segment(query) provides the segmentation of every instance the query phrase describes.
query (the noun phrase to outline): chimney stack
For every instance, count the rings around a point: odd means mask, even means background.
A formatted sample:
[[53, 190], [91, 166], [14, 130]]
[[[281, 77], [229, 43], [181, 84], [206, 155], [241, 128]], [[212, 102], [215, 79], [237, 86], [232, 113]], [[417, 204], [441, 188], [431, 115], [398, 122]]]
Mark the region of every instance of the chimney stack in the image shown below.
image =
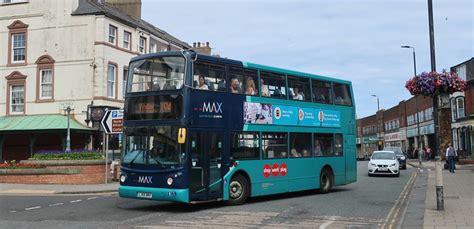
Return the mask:
[[212, 49], [209, 44], [209, 42], [193, 42], [193, 50], [198, 53], [207, 55], [211, 55], [211, 51]]
[[137, 19], [141, 19], [141, 4], [142, 6], [141, 0], [105, 0], [106, 3], [115, 7], [124, 13]]

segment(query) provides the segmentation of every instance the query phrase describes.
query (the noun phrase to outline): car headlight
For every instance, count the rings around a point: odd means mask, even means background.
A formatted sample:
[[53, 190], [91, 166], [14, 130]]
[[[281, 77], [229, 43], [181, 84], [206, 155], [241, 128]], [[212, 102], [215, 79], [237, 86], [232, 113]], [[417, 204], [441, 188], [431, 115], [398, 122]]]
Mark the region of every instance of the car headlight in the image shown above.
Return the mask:
[[370, 163], [370, 165], [376, 167], [377, 165], [373, 163]]
[[125, 175], [121, 175], [120, 178], [120, 182], [123, 182], [121, 183], [125, 182], [126, 178], [126, 176]]
[[401, 160], [405, 160], [406, 159], [404, 155], [403, 157], [402, 155]]
[[172, 179], [171, 177], [167, 179], [167, 183], [168, 185], [172, 185], [173, 183], [173, 177]]
[[391, 167], [396, 166], [396, 163], [394, 163], [389, 166]]

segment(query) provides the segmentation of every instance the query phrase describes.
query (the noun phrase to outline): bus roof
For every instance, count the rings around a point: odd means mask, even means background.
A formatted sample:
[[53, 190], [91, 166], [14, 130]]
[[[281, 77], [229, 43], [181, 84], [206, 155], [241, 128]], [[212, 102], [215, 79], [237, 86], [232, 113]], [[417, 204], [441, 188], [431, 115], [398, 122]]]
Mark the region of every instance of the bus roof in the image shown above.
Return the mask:
[[[231, 59], [212, 56], [201, 54], [196, 53], [192, 57], [197, 59], [210, 61], [224, 63], [222, 64], [239, 65], [248, 68], [258, 69], [296, 76], [301, 76], [315, 79], [319, 79], [333, 82], [347, 84], [351, 85], [350, 81], [335, 78], [313, 74], [307, 73], [291, 70], [280, 68], [274, 67], [248, 62], [239, 61]], [[135, 61], [143, 59], [158, 57], [167, 56], [171, 55], [174, 56], [182, 56], [183, 54], [178, 51], [173, 51], [169, 52], [152, 53], [143, 55], [132, 58], [131, 61]]]

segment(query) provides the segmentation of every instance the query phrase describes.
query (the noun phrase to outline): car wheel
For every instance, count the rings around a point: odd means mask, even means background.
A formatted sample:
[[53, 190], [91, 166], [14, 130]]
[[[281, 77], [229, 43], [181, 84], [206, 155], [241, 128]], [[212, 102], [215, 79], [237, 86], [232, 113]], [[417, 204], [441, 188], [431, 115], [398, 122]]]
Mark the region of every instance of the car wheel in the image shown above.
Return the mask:
[[403, 166], [404, 171], [405, 170], [407, 169], [407, 165], [405, 163]]
[[228, 205], [239, 205], [244, 204], [250, 193], [249, 182], [244, 176], [240, 174], [236, 174], [231, 180], [229, 186], [229, 199], [227, 202]]
[[320, 186], [319, 193], [323, 193], [321, 194], [327, 193], [331, 190], [333, 181], [333, 176], [332, 172], [328, 169], [325, 169], [321, 172], [320, 177]]
[[373, 175], [368, 172], [368, 175], [369, 177]]
[[400, 176], [400, 172], [398, 172], [395, 176], [395, 177], [399, 177]]

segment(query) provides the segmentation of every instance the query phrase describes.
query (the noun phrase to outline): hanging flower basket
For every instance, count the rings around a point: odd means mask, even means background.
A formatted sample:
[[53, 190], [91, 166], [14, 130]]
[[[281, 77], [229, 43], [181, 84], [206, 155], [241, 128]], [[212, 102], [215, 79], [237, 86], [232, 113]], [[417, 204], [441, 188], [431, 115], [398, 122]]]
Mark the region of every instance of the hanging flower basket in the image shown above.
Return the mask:
[[446, 93], [449, 94], [460, 91], [464, 91], [466, 86], [466, 82], [462, 79], [454, 72], [445, 72], [441, 73], [433, 72], [428, 73], [424, 71], [422, 74], [415, 76], [407, 81], [405, 86], [409, 91], [413, 95], [422, 95], [432, 97], [435, 95], [438, 95]]

